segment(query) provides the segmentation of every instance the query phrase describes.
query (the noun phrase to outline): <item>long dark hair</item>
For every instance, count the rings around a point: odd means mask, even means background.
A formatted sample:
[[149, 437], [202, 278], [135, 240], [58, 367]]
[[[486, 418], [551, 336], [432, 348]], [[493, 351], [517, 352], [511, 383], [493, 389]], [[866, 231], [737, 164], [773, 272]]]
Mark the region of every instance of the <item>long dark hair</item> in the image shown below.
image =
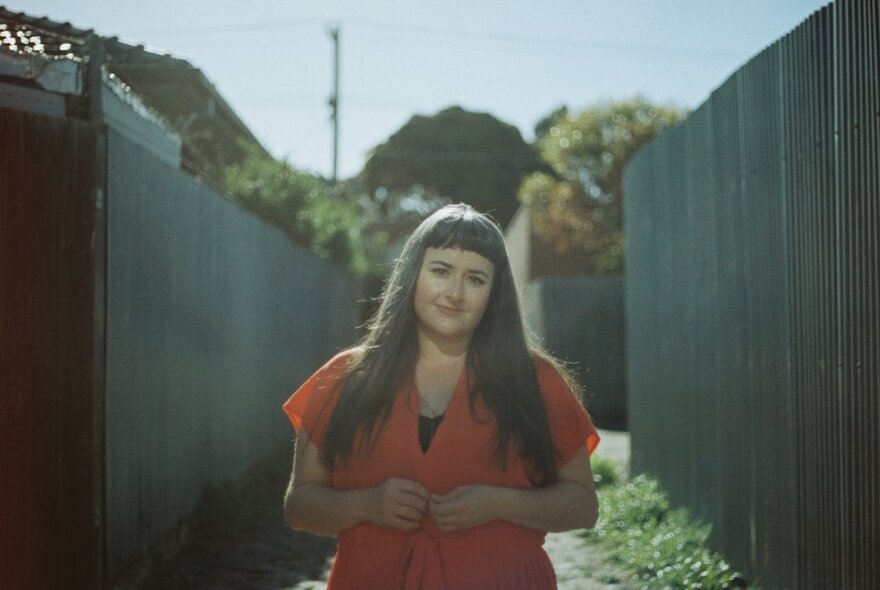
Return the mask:
[[473, 335], [467, 355], [467, 367], [474, 378], [469, 400], [472, 415], [478, 396], [495, 417], [497, 424], [495, 456], [502, 465], [513, 440], [536, 485], [550, 485], [558, 480], [554, 447], [535, 369], [536, 357], [550, 362], [579, 394], [579, 389], [569, 373], [531, 341], [524, 328], [519, 298], [513, 278], [502, 233], [491, 219], [465, 204], [444, 206], [422, 222], [407, 241], [385, 286], [379, 308], [369, 323], [367, 333], [360, 343], [360, 353], [351, 362], [327, 430], [321, 456], [323, 464], [330, 469], [342, 466], [352, 454], [358, 435], [366, 442], [385, 424], [398, 391], [412, 375], [418, 357], [417, 318], [413, 303], [416, 284], [425, 252], [429, 248], [458, 248], [479, 254], [494, 264], [495, 272], [489, 300], [483, 316]]

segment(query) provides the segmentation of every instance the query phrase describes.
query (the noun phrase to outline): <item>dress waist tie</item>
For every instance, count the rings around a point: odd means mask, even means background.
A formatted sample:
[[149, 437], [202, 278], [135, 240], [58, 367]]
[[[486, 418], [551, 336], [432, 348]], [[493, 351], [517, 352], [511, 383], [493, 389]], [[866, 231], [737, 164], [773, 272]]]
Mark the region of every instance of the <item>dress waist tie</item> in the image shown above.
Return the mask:
[[408, 556], [404, 563], [403, 579], [402, 588], [406, 590], [445, 590], [443, 567], [437, 544], [437, 539], [424, 530], [420, 529], [410, 536], [407, 551]]

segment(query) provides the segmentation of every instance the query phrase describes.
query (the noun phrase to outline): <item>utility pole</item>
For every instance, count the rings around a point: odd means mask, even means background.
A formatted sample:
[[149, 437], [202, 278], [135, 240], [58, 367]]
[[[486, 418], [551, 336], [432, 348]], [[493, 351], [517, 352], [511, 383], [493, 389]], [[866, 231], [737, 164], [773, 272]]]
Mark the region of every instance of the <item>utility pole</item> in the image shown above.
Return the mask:
[[332, 179], [335, 184], [338, 178], [339, 133], [339, 37], [340, 31], [338, 24], [332, 26], [328, 31], [334, 44], [334, 78], [333, 93], [328, 101], [331, 111], [332, 130], [333, 138], [332, 173]]

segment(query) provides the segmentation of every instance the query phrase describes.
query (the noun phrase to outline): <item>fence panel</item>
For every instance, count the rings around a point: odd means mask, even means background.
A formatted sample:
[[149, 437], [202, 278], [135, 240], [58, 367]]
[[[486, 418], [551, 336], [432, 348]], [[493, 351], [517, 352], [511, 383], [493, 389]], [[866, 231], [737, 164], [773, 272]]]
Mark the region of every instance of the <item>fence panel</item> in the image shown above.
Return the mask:
[[840, 217], [839, 247], [840, 339], [840, 371], [842, 449], [841, 460], [843, 491], [844, 584], [849, 587], [861, 586], [868, 578], [880, 586], [879, 565], [880, 504], [877, 500], [880, 489], [880, 449], [877, 432], [880, 421], [880, 367], [878, 346], [880, 294], [877, 284], [880, 267], [876, 238], [880, 230], [878, 169], [880, 165], [880, 89], [878, 85], [878, 55], [880, 51], [880, 9], [876, 1], [850, 2], [838, 4], [835, 23], [839, 73], [835, 101], [838, 113], [838, 168], [836, 193]]
[[[685, 299], [691, 302], [688, 336], [688, 356], [693, 359], [690, 386], [704, 395], [689, 396], [692, 407], [687, 414], [701, 416], [701, 420], [688, 425], [688, 449], [701, 449], [702, 454], [716, 456], [721, 453], [723, 447], [717, 431], [728, 423], [718, 411], [720, 383], [715, 379], [719, 336], [718, 317], [714, 304], [720, 294], [716, 261], [718, 246], [714, 229], [716, 225], [716, 202], [700, 197], [710, 191], [714, 183], [712, 151], [712, 112], [710, 104], [705, 104], [691, 115], [691, 124], [685, 128], [685, 144], [690, 148], [686, 164], [686, 209], [683, 221], [687, 228], [686, 250], [689, 259], [681, 265], [692, 273], [692, 280], [683, 282], [689, 288]], [[720, 511], [721, 485], [722, 470], [718, 469], [718, 462], [700, 460], [700, 453], [692, 453], [688, 489], [701, 491], [687, 501], [697, 517], [705, 519]], [[721, 534], [716, 527], [715, 534]]]
[[[880, 586], [880, 356], [880, 304], [878, 242], [880, 223], [880, 84], [878, 80], [880, 9], [872, 0], [850, 0], [825, 7], [741, 68], [680, 126], [657, 137], [635, 157], [626, 171], [628, 252], [626, 281], [628, 374], [634, 468], [659, 474], [674, 498], [714, 523], [713, 541], [760, 585], [777, 588], [866, 588]], [[687, 450], [680, 449], [678, 432], [690, 425]]]
[[787, 117], [785, 145], [789, 234], [792, 363], [790, 373], [797, 414], [798, 496], [798, 578], [815, 581], [815, 587], [832, 587], [842, 579], [843, 566], [842, 531], [839, 525], [842, 499], [839, 493], [842, 472], [837, 420], [840, 415], [839, 394], [836, 377], [838, 295], [836, 286], [839, 220], [835, 200], [836, 169], [834, 151], [836, 122], [833, 97], [835, 81], [833, 21], [831, 11], [826, 8], [788, 36], [782, 48], [786, 67], [783, 80], [785, 113]]
[[170, 167], [112, 130], [108, 150], [108, 215], [106, 444], [109, 571], [113, 574], [137, 559], [188, 515], [205, 486], [234, 479], [280, 442], [292, 440], [291, 430], [280, 408], [292, 390], [338, 348], [354, 341], [360, 283], [335, 270], [332, 264], [291, 245], [287, 238], [179, 170]]
[[93, 414], [92, 341], [93, 201], [96, 129], [88, 123], [0, 109], [0, 140], [5, 148], [0, 153], [0, 483], [0, 587], [14, 589], [96, 588], [100, 582], [99, 518], [100, 495], [93, 482], [100, 452]]

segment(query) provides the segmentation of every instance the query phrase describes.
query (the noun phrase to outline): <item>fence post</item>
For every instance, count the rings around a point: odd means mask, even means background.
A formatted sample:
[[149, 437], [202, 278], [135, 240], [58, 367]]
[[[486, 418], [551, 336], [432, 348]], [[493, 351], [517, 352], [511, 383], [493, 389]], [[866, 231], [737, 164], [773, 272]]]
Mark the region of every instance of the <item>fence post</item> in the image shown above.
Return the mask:
[[87, 72], [87, 94], [89, 119], [96, 129], [93, 191], [94, 221], [91, 248], [93, 290], [92, 387], [91, 453], [92, 477], [92, 512], [94, 571], [95, 588], [105, 588], [108, 577], [105, 545], [106, 533], [105, 512], [104, 431], [106, 340], [106, 183], [107, 128], [103, 112], [103, 45], [99, 35], [93, 33], [89, 39], [89, 58]]

